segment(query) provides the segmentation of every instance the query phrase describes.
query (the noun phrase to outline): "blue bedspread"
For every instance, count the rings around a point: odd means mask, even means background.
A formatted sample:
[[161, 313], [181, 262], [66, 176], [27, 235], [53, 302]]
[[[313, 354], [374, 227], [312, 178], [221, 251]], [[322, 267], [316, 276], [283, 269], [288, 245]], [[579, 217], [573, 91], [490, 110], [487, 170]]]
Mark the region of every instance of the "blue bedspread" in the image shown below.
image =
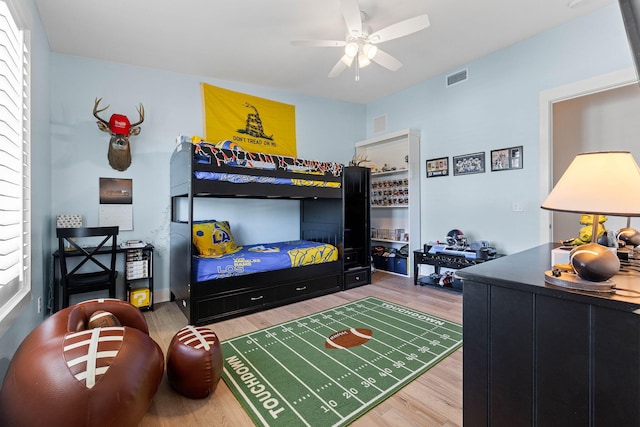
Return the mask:
[[335, 246], [328, 244], [302, 240], [246, 246], [237, 252], [216, 257], [207, 257], [193, 256], [193, 271], [197, 282], [221, 278], [274, 270], [333, 261], [338, 260], [338, 251]]

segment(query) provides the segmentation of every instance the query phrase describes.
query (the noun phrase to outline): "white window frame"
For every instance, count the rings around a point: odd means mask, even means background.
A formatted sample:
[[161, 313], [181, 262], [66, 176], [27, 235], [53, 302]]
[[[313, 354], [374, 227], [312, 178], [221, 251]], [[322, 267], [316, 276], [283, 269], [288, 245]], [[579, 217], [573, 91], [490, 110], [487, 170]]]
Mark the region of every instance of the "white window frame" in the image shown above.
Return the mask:
[[[0, 83], [0, 134], [3, 134], [3, 126], [6, 126], [6, 119], [11, 116], [5, 105], [11, 105], [12, 110], [18, 115], [18, 129], [14, 129], [13, 136], [9, 138], [18, 144], [17, 150], [19, 157], [20, 145], [22, 149], [22, 159], [16, 163], [22, 166], [17, 178], [12, 178], [9, 186], [0, 187], [0, 193], [0, 197], [8, 192], [1, 190], [15, 184], [22, 188], [19, 192], [21, 221], [20, 248], [18, 256], [6, 254], [0, 251], [0, 269], [13, 265], [17, 279], [11, 282], [12, 286], [4, 286], [0, 281], [0, 335], [4, 334], [18, 316], [23, 308], [31, 299], [31, 185], [30, 102], [31, 98], [30, 87], [30, 23], [25, 12], [15, 0], [0, 1], [0, 15], [7, 15], [11, 37], [15, 37], [18, 41], [15, 52], [17, 64], [13, 67], [15, 72], [11, 84], [6, 83], [7, 67], [0, 69], [0, 78], [6, 80]], [[17, 90], [18, 95], [12, 98], [21, 104], [16, 106], [4, 92], [9, 87]], [[8, 58], [5, 52], [0, 51], [0, 62]], [[0, 169], [7, 164], [0, 159]], [[0, 231], [0, 247], [3, 243], [3, 237]], [[6, 144], [7, 140], [0, 139], [0, 143]], [[4, 226], [0, 222], [0, 229]]]

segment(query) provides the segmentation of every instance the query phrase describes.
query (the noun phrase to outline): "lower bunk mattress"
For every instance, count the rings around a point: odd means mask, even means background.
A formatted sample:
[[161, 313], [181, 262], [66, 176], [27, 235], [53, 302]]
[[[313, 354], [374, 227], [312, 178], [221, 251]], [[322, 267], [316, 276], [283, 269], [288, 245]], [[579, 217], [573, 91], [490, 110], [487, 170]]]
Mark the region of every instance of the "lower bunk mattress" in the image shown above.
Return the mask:
[[304, 240], [297, 240], [244, 246], [238, 251], [215, 257], [208, 257], [194, 256], [192, 262], [192, 271], [196, 282], [201, 282], [234, 276], [246, 275], [261, 272], [322, 263], [338, 260], [338, 248], [330, 244]]

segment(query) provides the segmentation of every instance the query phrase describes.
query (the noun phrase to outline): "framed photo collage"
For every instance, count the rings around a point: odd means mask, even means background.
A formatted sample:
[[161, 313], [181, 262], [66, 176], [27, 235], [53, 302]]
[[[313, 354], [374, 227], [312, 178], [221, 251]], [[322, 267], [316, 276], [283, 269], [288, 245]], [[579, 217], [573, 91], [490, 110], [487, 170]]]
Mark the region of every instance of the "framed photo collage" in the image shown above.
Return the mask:
[[[448, 176], [450, 165], [454, 176], [484, 173], [486, 170], [485, 152], [478, 152], [464, 155], [453, 156], [450, 164], [449, 157], [432, 158], [426, 161], [426, 178]], [[490, 150], [490, 169], [492, 172], [518, 169], [523, 169], [523, 146], [516, 146], [512, 147]]]

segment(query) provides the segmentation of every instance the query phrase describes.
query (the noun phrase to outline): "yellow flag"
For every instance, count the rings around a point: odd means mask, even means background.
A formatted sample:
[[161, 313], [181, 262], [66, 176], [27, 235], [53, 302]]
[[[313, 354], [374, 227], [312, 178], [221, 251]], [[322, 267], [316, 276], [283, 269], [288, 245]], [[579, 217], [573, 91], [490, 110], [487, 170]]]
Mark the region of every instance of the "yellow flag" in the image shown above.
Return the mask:
[[205, 140], [213, 143], [224, 140], [231, 140], [240, 146], [243, 150], [248, 151], [297, 157], [295, 121], [295, 106], [237, 92], [202, 83]]

